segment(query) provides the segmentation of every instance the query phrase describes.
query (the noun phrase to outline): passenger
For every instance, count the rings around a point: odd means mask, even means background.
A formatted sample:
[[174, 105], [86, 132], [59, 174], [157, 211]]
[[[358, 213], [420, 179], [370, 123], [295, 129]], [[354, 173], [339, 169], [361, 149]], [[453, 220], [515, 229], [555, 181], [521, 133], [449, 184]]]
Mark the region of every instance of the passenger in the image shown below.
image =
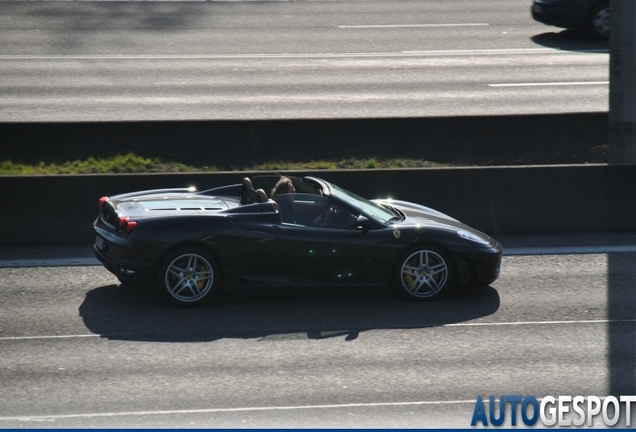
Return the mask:
[[296, 224], [298, 219], [294, 210], [294, 200], [295, 188], [290, 178], [282, 176], [273, 188], [271, 193], [272, 199], [278, 203], [281, 211], [281, 217], [283, 222]]

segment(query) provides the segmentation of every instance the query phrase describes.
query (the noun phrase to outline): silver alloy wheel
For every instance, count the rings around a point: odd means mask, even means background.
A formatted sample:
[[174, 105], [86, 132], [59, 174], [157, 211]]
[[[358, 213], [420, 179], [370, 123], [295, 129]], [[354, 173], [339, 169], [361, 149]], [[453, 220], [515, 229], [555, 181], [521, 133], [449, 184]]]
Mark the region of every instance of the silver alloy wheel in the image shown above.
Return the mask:
[[403, 263], [400, 272], [400, 278], [401, 286], [412, 296], [419, 298], [426, 298], [431, 297], [439, 293], [447, 284], [449, 273], [449, 268], [444, 258], [436, 252], [426, 249], [422, 249], [411, 254]]
[[205, 297], [213, 287], [214, 281], [214, 270], [210, 262], [200, 255], [192, 253], [177, 256], [168, 266], [165, 272], [165, 286], [172, 297], [179, 302], [188, 303], [195, 302]]
[[610, 33], [610, 10], [609, 6], [600, 9], [595, 12], [593, 16], [591, 21], [594, 32], [599, 36], [606, 38], [608, 38]]

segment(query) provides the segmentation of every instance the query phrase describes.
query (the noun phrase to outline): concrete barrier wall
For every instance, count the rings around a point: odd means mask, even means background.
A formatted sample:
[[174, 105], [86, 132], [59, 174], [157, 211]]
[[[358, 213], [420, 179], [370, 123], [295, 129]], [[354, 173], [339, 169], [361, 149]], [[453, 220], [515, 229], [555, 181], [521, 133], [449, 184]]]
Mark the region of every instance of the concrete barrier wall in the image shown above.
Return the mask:
[[[636, 166], [611, 166], [603, 165], [540, 166], [498, 167], [491, 168], [362, 170], [353, 170], [288, 173], [294, 175], [310, 174], [319, 176], [366, 197], [389, 197], [417, 202], [437, 209], [489, 234], [612, 231], [636, 230]], [[97, 214], [98, 200], [101, 196], [146, 189], [195, 186], [200, 190], [231, 183], [238, 183], [247, 172], [226, 172], [206, 174], [90, 175], [66, 176], [0, 176], [0, 244], [45, 244], [71, 242], [90, 242], [93, 237], [92, 224]]]
[[222, 169], [238, 169], [273, 160], [287, 161], [356, 156], [382, 156], [415, 157], [438, 162], [468, 162], [472, 165], [510, 165], [534, 163], [571, 163], [604, 162], [597, 151], [608, 142], [608, 117], [606, 113], [543, 114], [529, 115], [415, 118], [222, 121], [51, 123], [0, 123], [0, 160], [11, 159], [16, 162], [65, 161], [130, 152], [216, 166]]

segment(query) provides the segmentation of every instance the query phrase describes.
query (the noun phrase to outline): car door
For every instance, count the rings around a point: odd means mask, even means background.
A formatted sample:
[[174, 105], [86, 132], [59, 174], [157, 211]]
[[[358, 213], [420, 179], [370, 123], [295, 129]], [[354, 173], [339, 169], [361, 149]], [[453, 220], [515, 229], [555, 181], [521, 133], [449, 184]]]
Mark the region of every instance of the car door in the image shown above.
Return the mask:
[[256, 203], [240, 206], [225, 213], [230, 223], [226, 228], [208, 237], [207, 240], [211, 245], [221, 256], [226, 275], [226, 284], [231, 285], [237, 282], [260, 283], [259, 281], [274, 277], [278, 274], [276, 267], [280, 262], [276, 237], [277, 215], [273, 203]]
[[[299, 283], [335, 283], [339, 284], [356, 283], [386, 283], [389, 276], [389, 270], [386, 262], [388, 254], [389, 240], [387, 233], [380, 229], [364, 229], [357, 227], [353, 223], [359, 215], [328, 197], [306, 194], [295, 194], [293, 206], [296, 216], [297, 223], [286, 223], [281, 220], [277, 225], [277, 242], [285, 276]], [[337, 210], [338, 216], [326, 221], [324, 213]]]

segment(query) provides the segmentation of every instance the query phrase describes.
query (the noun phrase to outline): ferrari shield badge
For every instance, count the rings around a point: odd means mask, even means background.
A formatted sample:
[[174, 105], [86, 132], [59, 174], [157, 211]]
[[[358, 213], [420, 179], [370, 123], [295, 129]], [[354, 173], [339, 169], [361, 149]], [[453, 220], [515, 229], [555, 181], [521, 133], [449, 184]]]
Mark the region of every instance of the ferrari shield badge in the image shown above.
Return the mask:
[[401, 233], [400, 230], [396, 230], [398, 229], [394, 230], [393, 229], [393, 234], [396, 239], [400, 237]]

